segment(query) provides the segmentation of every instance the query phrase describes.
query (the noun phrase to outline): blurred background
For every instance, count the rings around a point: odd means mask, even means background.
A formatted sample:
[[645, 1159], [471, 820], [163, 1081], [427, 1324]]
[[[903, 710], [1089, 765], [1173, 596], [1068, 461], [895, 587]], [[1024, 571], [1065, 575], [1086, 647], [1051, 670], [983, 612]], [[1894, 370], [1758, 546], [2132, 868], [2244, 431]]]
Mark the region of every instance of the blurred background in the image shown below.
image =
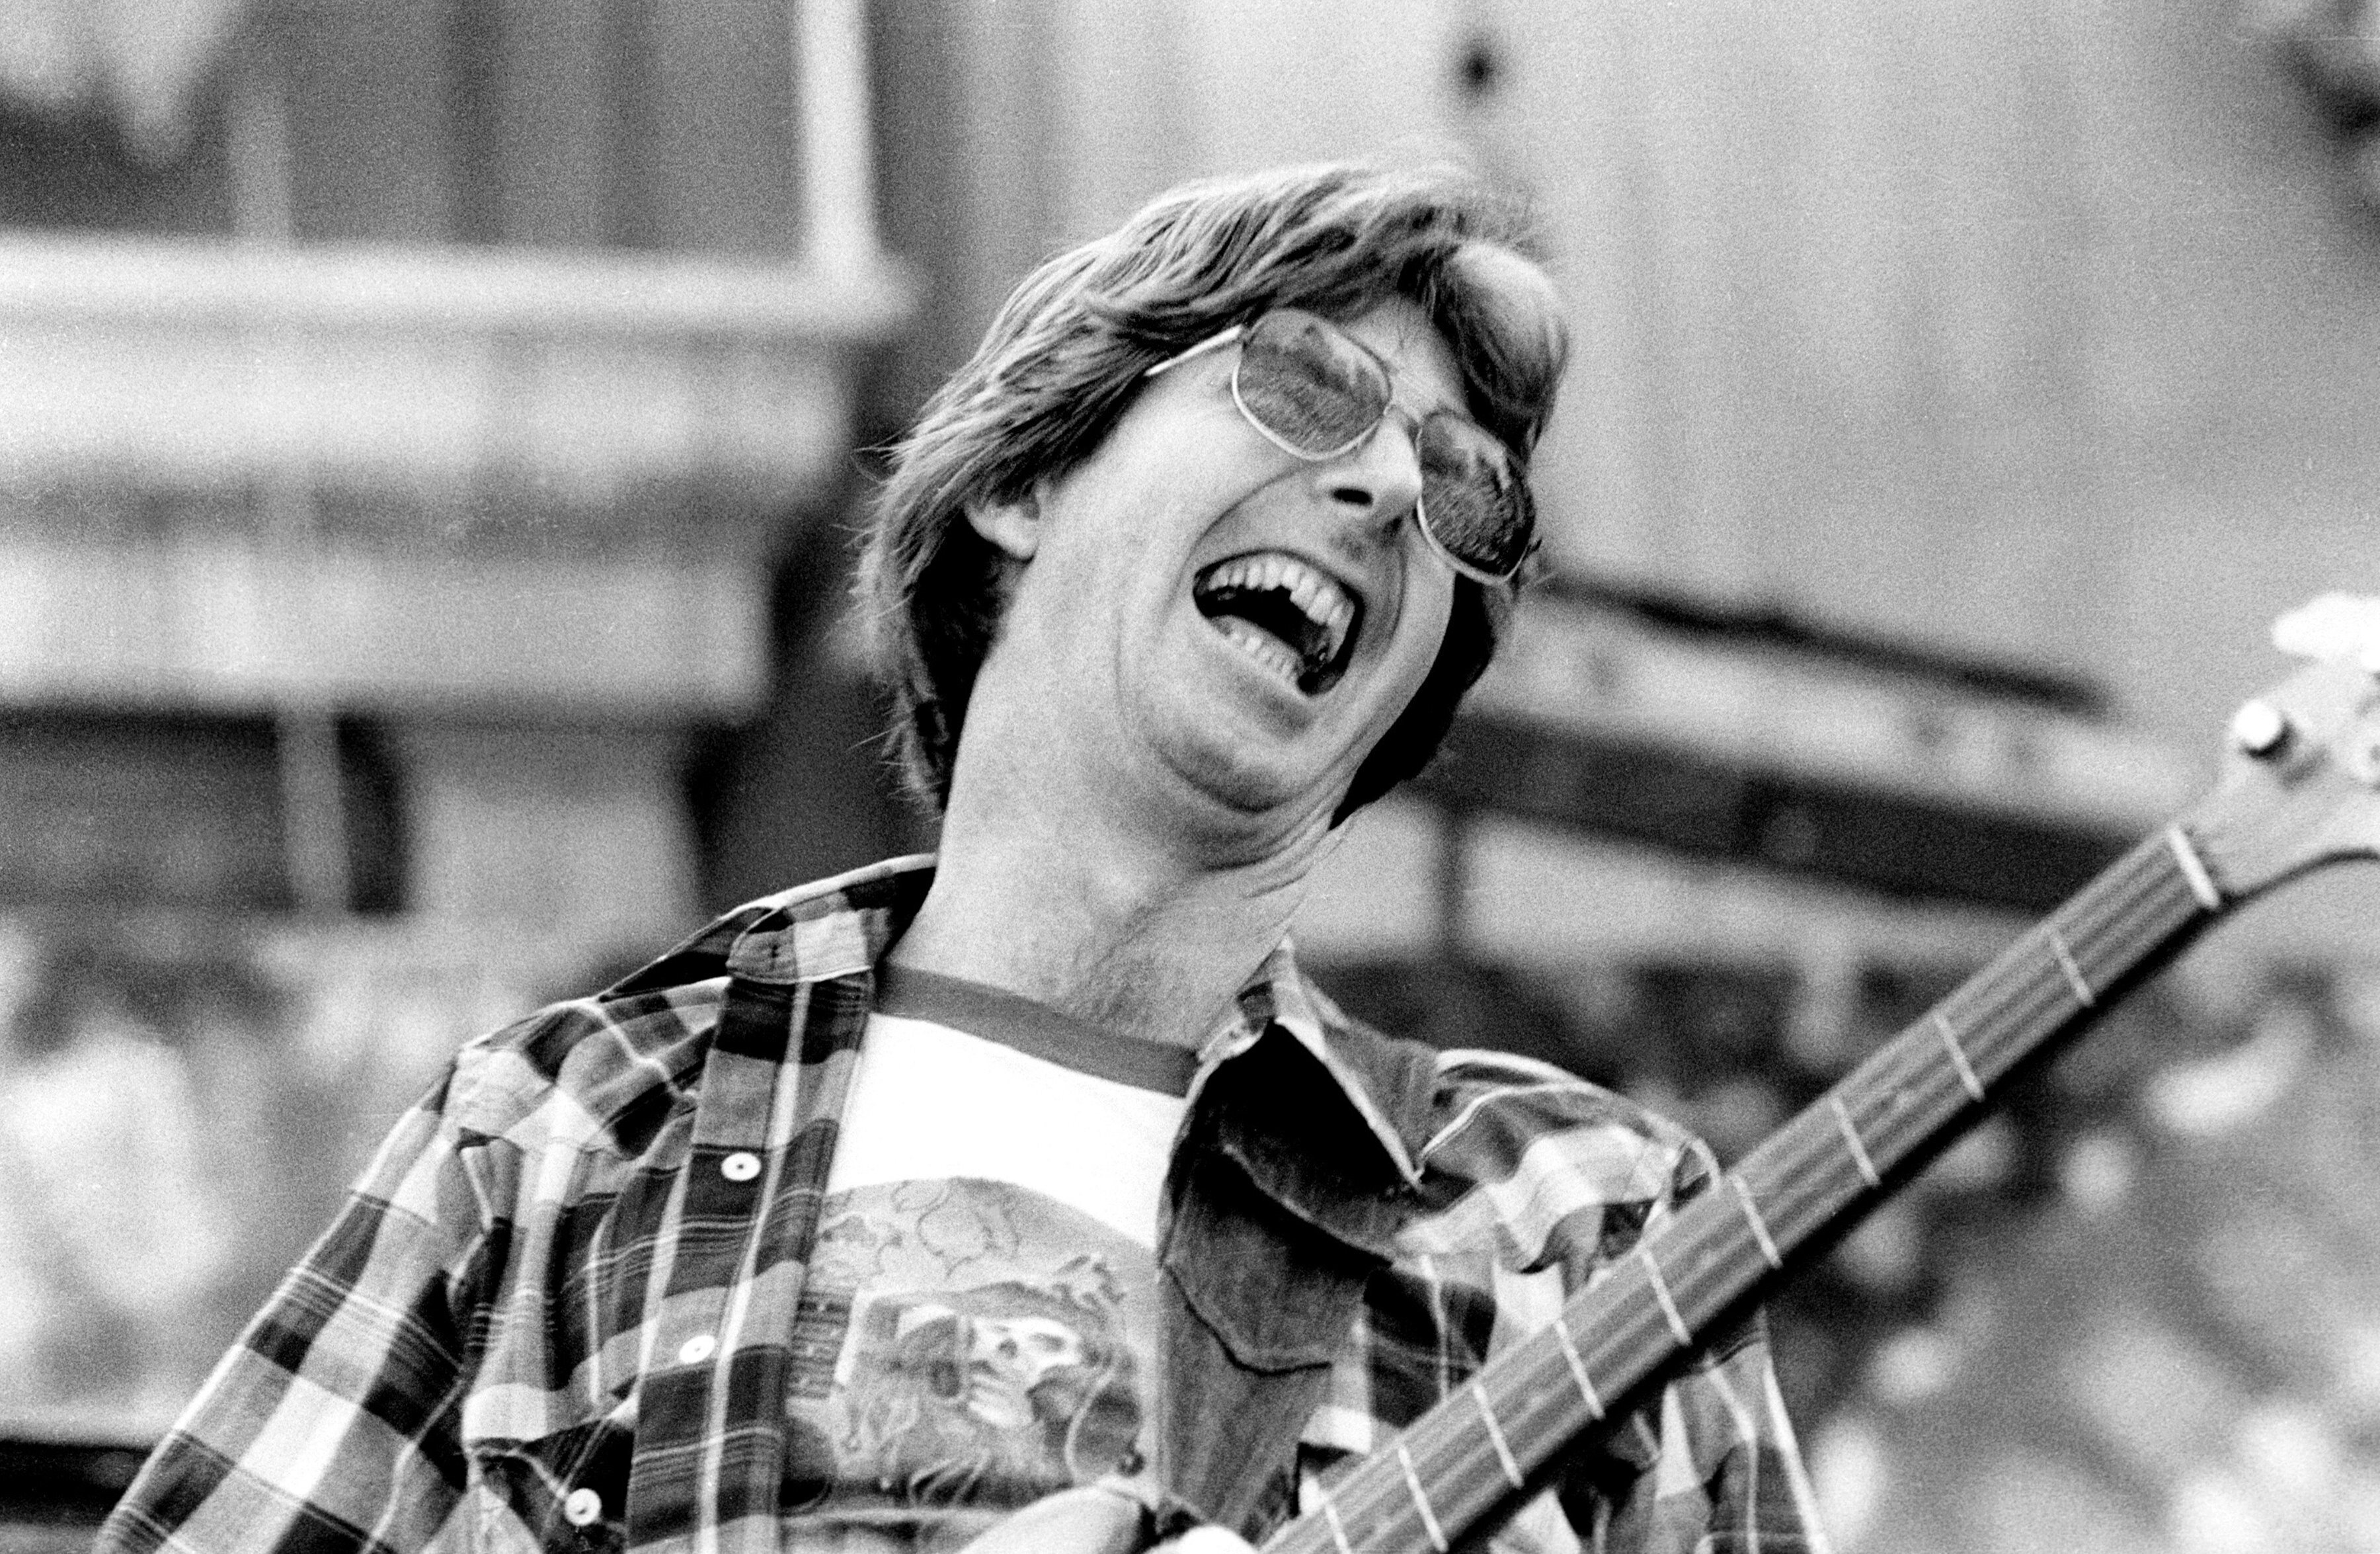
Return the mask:
[[[2289, 665], [2266, 645], [2270, 617], [2322, 589], [2380, 590], [2380, 16], [2363, 0], [140, 0], [0, 1], [0, 1549], [74, 1548], [407, 1103], [460, 1041], [551, 997], [595, 987], [738, 899], [931, 842], [884, 768], [878, 701], [842, 601], [874, 448], [896, 432], [1029, 264], [1185, 176], [1319, 157], [1463, 161], [1537, 201], [1581, 348], [1538, 477], [1555, 569], [1429, 778], [1358, 822], [1303, 924], [1305, 954], [1354, 1009], [1405, 1035], [1542, 1055], [1670, 1110], [1736, 1157], [2206, 784], [2231, 708]], [[2380, 1549], [2380, 870], [2307, 882], [2222, 928], [1775, 1304], [1779, 1361], [1838, 1543], [1850, 1553]]]

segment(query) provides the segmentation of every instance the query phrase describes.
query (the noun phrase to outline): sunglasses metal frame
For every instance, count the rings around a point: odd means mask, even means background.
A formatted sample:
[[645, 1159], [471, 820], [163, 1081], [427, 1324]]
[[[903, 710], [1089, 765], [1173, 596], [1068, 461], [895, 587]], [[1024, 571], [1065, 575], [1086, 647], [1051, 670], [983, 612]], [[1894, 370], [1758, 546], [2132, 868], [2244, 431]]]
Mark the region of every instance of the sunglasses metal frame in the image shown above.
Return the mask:
[[1373, 348], [1327, 319], [1301, 309], [1274, 309], [1250, 322], [1232, 325], [1144, 370], [1143, 379], [1152, 379], [1198, 357], [1244, 342], [1265, 319], [1285, 315], [1314, 321], [1368, 358], [1390, 390], [1377, 419], [1341, 445], [1312, 453], [1289, 442], [1249, 408], [1242, 391], [1239, 372], [1245, 355], [1233, 364], [1231, 384], [1233, 403], [1248, 425], [1281, 451], [1304, 462], [1319, 463], [1341, 457], [1361, 446], [1392, 418], [1402, 420], [1418, 454], [1424, 424], [1439, 416], [1471, 425], [1498, 447], [1507, 461], [1506, 472], [1515, 483], [1529, 532], [1527, 543], [1511, 569], [1497, 574], [1457, 557], [1440, 540], [1430, 520], [1426, 501], [1417, 495], [1415, 509], [1417, 527], [1431, 552], [1455, 573], [1484, 584], [1503, 585], [1518, 582], [1538, 550], [1539, 541], [1524, 477], [1512, 467], [1511, 453], [1475, 423], [1443, 409], [1420, 418], [1398, 408], [1393, 402], [1394, 370]]

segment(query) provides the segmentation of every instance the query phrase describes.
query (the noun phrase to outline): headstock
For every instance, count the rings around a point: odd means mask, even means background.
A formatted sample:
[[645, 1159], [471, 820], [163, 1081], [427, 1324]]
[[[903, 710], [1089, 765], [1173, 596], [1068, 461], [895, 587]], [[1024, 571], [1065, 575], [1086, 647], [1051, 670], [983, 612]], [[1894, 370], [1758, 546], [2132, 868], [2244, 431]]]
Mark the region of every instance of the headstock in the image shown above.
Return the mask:
[[2318, 661], [2243, 705], [2232, 722], [2228, 749], [2219, 786], [2182, 822], [2226, 897], [2237, 899], [2260, 892], [2306, 869], [2348, 857], [2380, 856], [2380, 599], [2330, 594], [2280, 618], [2273, 631], [2277, 648]]

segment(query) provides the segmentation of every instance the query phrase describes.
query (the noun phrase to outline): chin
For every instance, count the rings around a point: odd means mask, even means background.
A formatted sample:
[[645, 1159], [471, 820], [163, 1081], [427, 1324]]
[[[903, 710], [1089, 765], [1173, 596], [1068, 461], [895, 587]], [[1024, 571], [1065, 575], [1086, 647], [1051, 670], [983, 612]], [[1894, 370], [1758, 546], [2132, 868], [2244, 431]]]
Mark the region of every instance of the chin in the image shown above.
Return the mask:
[[1346, 791], [1350, 776], [1334, 769], [1322, 773], [1261, 759], [1244, 743], [1235, 747], [1211, 739], [1169, 750], [1163, 762], [1175, 782], [1196, 796], [1192, 805], [1172, 804], [1164, 807], [1181, 819], [1184, 835], [1207, 834], [1245, 844], [1253, 840], [1267, 847], [1279, 846], [1305, 831], [1324, 832]]
[[1125, 721], [1124, 741], [1140, 751], [1135, 761], [1151, 779], [1145, 798], [1161, 824], [1178, 825], [1185, 835], [1202, 832], [1280, 842], [1306, 831], [1324, 832], [1378, 734], [1351, 747], [1350, 732], [1363, 733], [1365, 708], [1342, 704], [1361, 685], [1351, 677], [1325, 695], [1343, 705], [1308, 704], [1305, 715], [1288, 715], [1226, 679], [1220, 682], [1185, 674], [1143, 683]]

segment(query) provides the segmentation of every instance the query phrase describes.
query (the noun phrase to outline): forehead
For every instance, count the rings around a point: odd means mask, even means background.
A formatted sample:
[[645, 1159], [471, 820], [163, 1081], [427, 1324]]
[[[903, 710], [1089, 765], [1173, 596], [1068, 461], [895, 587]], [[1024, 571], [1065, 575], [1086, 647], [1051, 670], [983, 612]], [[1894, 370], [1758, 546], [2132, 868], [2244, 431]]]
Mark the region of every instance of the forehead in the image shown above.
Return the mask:
[[1418, 305], [1404, 297], [1392, 297], [1351, 316], [1335, 320], [1339, 326], [1378, 354], [1391, 367], [1396, 402], [1417, 414], [1441, 409], [1461, 412], [1465, 404], [1461, 369], [1451, 346]]

